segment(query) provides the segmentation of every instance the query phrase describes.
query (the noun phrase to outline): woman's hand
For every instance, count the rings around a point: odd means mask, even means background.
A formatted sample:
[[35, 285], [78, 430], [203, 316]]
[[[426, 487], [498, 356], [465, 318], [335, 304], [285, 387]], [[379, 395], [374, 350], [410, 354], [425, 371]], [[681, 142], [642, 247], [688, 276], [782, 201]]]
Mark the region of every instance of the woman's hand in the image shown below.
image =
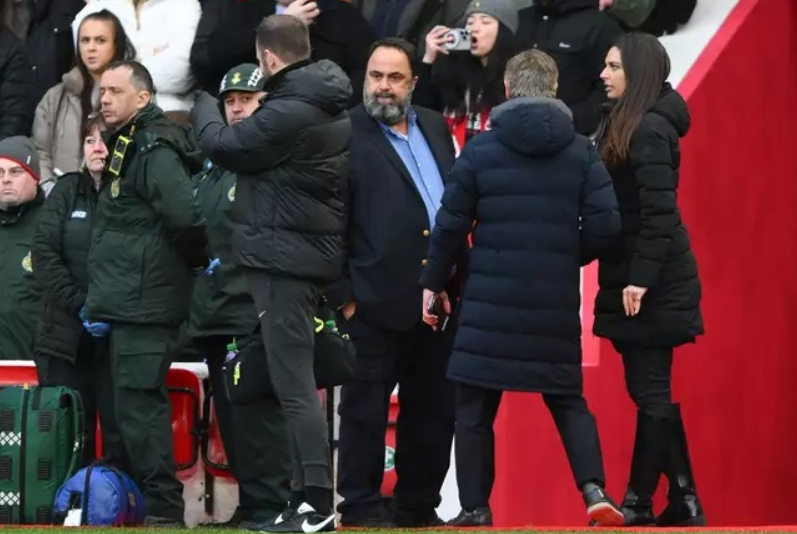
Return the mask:
[[630, 317], [638, 314], [641, 308], [642, 299], [647, 292], [647, 288], [630, 285], [623, 290], [623, 304], [626, 315]]
[[443, 45], [450, 40], [446, 35], [450, 30], [447, 26], [435, 26], [427, 35], [425, 41], [426, 45], [426, 49], [423, 57], [422, 62], [426, 64], [433, 64], [437, 57], [441, 53], [447, 55], [449, 52]]

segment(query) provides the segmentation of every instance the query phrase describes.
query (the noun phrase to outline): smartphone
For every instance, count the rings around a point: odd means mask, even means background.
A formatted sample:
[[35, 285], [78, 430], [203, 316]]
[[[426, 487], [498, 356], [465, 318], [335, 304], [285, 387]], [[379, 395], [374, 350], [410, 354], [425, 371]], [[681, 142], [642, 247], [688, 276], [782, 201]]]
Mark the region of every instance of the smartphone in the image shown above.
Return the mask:
[[428, 313], [437, 316], [437, 326], [440, 331], [445, 331], [450, 318], [450, 317], [445, 311], [442, 301], [437, 293], [434, 293], [430, 301], [427, 309]]
[[456, 51], [470, 51], [472, 44], [472, 38], [470, 29], [460, 28], [456, 28], [448, 31], [445, 35], [447, 40], [443, 45], [447, 50]]

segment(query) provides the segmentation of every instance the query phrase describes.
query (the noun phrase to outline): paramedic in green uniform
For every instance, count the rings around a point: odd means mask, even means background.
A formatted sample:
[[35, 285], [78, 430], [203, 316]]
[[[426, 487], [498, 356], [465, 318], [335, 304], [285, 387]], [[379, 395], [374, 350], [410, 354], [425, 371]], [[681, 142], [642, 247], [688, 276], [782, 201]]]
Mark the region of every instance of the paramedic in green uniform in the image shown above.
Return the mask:
[[183, 488], [175, 473], [170, 401], [167, 393], [166, 379], [180, 325], [188, 318], [193, 276], [212, 273], [204, 221], [192, 195], [190, 145], [186, 132], [171, 122], [153, 102], [155, 91], [150, 73], [139, 62], [121, 61], [110, 64], [100, 81], [101, 112], [108, 128], [106, 144], [111, 154], [99, 189], [88, 264], [89, 278], [84, 327], [94, 336], [108, 335], [117, 426], [131, 463], [131, 475], [145, 495], [147, 510], [144, 526], [184, 526]]
[[67, 173], [59, 177], [41, 211], [31, 249], [35, 275], [44, 293], [34, 354], [39, 386], [66, 386], [80, 394], [85, 421], [84, 466], [96, 460], [96, 423], [98, 412], [101, 423], [103, 461], [125, 472], [131, 471], [115, 422], [111, 373], [107, 349], [108, 337], [93, 337], [84, 327], [80, 315], [85, 303], [89, 277], [87, 263], [96, 208], [97, 193], [109, 153], [102, 137], [105, 127], [101, 115], [95, 113], [88, 116], [82, 128], [83, 166], [80, 171]]
[[[236, 175], [207, 161], [206, 170], [195, 177], [196, 198], [205, 217], [212, 256], [221, 260], [212, 277], [196, 279], [187, 334], [193, 339], [193, 345], [202, 352], [207, 362], [215, 407], [223, 442], [232, 473], [238, 482], [239, 506], [232, 518], [225, 526], [247, 528], [266, 522], [280, 514], [290, 496], [291, 462], [283, 413], [276, 399], [245, 406], [231, 406], [226, 394], [223, 371], [228, 344], [252, 334], [258, 323], [257, 314], [241, 268], [233, 265], [231, 246], [232, 219], [231, 210], [235, 197]], [[243, 64], [229, 71], [221, 82], [219, 93], [227, 123], [234, 124], [250, 116], [259, 105], [265, 79], [255, 64]]]
[[2, 280], [3, 292], [0, 298], [0, 360], [33, 360], [33, 348], [41, 301], [41, 292], [35, 279], [30, 251], [33, 234], [45, 196], [39, 185], [39, 158], [34, 144], [28, 137], [8, 137], [0, 142], [0, 280]]

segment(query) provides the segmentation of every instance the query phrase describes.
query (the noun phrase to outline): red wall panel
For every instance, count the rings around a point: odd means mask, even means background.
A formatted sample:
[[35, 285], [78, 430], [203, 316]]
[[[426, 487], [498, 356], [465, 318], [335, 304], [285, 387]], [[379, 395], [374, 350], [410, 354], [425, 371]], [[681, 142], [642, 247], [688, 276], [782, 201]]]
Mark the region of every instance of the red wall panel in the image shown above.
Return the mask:
[[[699, 490], [710, 525], [752, 525], [797, 524], [797, 356], [797, 83], [797, 2], [790, 0], [741, 0], [679, 88], [689, 103], [694, 126], [684, 141], [680, 202], [698, 259], [704, 293], [703, 308], [707, 332], [696, 345], [677, 350], [674, 384], [676, 399], [682, 402]], [[587, 519], [552, 421], [538, 396], [513, 394], [506, 397], [497, 422], [497, 478], [492, 503], [498, 526], [541, 525], [583, 525]], [[632, 445], [635, 411], [625, 392], [619, 358], [605, 341], [600, 343], [597, 356], [589, 347], [594, 341], [585, 327], [585, 394], [599, 422], [609, 490], [616, 500], [623, 498]], [[585, 278], [585, 294], [594, 289], [594, 277]], [[657, 506], [665, 504], [660, 491]]]

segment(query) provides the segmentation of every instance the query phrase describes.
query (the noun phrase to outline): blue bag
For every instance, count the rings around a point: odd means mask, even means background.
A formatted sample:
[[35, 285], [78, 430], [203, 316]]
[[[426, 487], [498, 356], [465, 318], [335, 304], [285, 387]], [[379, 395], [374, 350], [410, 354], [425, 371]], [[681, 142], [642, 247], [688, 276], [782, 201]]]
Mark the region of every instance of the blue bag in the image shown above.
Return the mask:
[[146, 513], [145, 500], [140, 490], [128, 475], [114, 468], [96, 462], [80, 470], [58, 490], [54, 504], [54, 518], [62, 525], [72, 510], [80, 510], [80, 525], [99, 526], [137, 526], [142, 524]]

